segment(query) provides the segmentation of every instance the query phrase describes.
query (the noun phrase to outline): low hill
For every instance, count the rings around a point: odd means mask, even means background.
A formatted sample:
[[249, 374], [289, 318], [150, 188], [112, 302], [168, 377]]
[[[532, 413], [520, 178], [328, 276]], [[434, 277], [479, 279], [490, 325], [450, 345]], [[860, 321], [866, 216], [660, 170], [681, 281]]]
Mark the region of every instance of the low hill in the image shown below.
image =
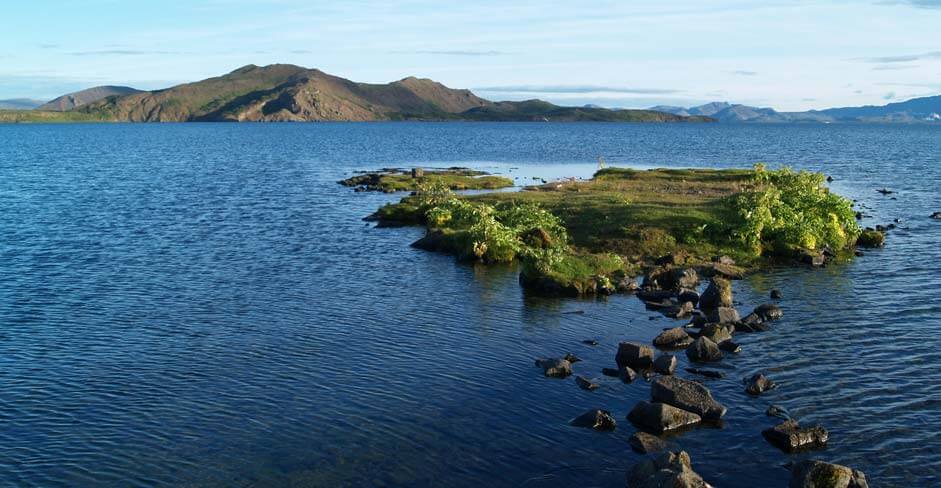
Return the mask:
[[0, 109], [7, 110], [30, 110], [35, 109], [44, 103], [43, 101], [23, 98], [18, 99], [14, 99], [0, 100]]
[[687, 108], [670, 106], [658, 106], [651, 109], [679, 115], [705, 115], [722, 122], [819, 122], [824, 123], [845, 122], [894, 123], [935, 122], [941, 121], [941, 96], [932, 96], [879, 106], [848, 107], [800, 112], [779, 112], [771, 108], [762, 108], [724, 102], [715, 102], [700, 106]]
[[99, 86], [88, 89], [64, 95], [46, 103], [34, 108], [47, 111], [67, 111], [112, 96], [123, 96], [136, 93], [141, 93], [141, 91], [133, 88], [122, 86]]

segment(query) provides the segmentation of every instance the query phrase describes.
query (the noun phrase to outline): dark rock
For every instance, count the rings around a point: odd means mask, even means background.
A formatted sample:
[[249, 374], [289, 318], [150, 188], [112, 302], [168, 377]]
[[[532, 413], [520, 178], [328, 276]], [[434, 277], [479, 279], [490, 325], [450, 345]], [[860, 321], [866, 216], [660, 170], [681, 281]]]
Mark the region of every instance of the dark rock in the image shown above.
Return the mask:
[[857, 257], [861, 257], [865, 255], [865, 253], [861, 251], [855, 249], [854, 254]]
[[694, 413], [677, 408], [663, 403], [655, 402], [640, 401], [631, 411], [626, 418], [639, 427], [646, 429], [654, 433], [659, 433], [698, 423], [702, 420], [700, 416]]
[[589, 379], [583, 376], [578, 375], [575, 379], [576, 384], [581, 388], [585, 390], [589, 390], [590, 391], [599, 388], [598, 384], [593, 382]]
[[697, 362], [711, 362], [720, 361], [724, 356], [716, 343], [705, 337], [698, 337], [686, 350], [687, 357], [692, 361]]
[[565, 359], [553, 358], [548, 359], [537, 359], [535, 362], [536, 366], [543, 368], [545, 377], [553, 377], [564, 378], [572, 374], [571, 363]]
[[717, 344], [720, 350], [726, 352], [736, 354], [741, 352], [741, 347], [736, 343], [731, 340], [727, 340]]
[[762, 332], [771, 330], [771, 326], [763, 321], [757, 314], [752, 313], [747, 316], [741, 321], [735, 324], [735, 332], [749, 333], [756, 332]]
[[637, 374], [631, 367], [624, 366], [618, 370], [618, 377], [622, 382], [627, 383], [631, 383], [637, 378]]
[[602, 370], [602, 374], [606, 376], [613, 377], [618, 377], [620, 373], [620, 370], [615, 368], [603, 368]]
[[780, 319], [783, 315], [783, 311], [780, 306], [773, 304], [762, 304], [755, 308], [753, 312], [756, 315], [763, 321], [768, 321]]
[[856, 246], [867, 248], [872, 248], [883, 247], [885, 243], [885, 238], [884, 229], [880, 230], [864, 230], [857, 239]]
[[826, 179], [827, 182], [833, 182], [834, 180], [834, 178], [833, 177], [828, 175]]
[[700, 296], [699, 293], [694, 290], [688, 289], [680, 289], [678, 295], [678, 301], [681, 303], [687, 302], [691, 302], [694, 306], [698, 304]]
[[661, 348], [685, 348], [693, 341], [683, 327], [675, 327], [661, 332], [653, 341], [654, 345]]
[[723, 373], [719, 371], [703, 369], [699, 368], [694, 368], [690, 367], [685, 370], [690, 373], [700, 375], [706, 377], [720, 379], [724, 377]]
[[636, 464], [632, 469], [627, 479], [628, 486], [632, 488], [707, 488], [711, 486], [707, 483], [692, 469], [689, 455], [684, 451], [678, 452], [664, 452], [654, 459], [647, 459]]
[[770, 293], [770, 298], [773, 299], [781, 299], [782, 297], [782, 293], [780, 290], [776, 289], [772, 289]]
[[616, 356], [616, 361], [619, 367], [627, 366], [636, 369], [645, 369], [650, 367], [653, 361], [654, 355], [654, 351], [652, 347], [645, 345], [632, 342], [620, 342]]
[[787, 410], [781, 407], [774, 405], [770, 405], [766, 411], [766, 416], [777, 417], [786, 420], [790, 420], [791, 417]]
[[591, 346], [596, 346], [599, 344], [597, 340], [589, 339], [585, 339], [587, 340], [583, 340], [582, 343]]
[[654, 401], [668, 404], [684, 410], [698, 414], [704, 419], [713, 420], [719, 419], [726, 413], [727, 409], [716, 401], [706, 387], [699, 383], [672, 376], [662, 376], [653, 381], [651, 388], [651, 396]]
[[639, 453], [644, 454], [662, 451], [667, 449], [670, 445], [666, 442], [658, 437], [642, 431], [633, 433], [629, 440], [629, 443], [633, 450]]
[[699, 268], [701, 274], [706, 277], [720, 277], [731, 280], [736, 280], [743, 279], [745, 275], [745, 269], [734, 265], [718, 263], [711, 263], [713, 264]]
[[669, 311], [668, 316], [675, 318], [682, 318], [690, 316], [695, 309], [695, 305], [691, 302], [687, 301], [688, 302], [681, 302], [679, 306], [674, 307]]
[[608, 431], [616, 429], [616, 419], [607, 411], [598, 409], [594, 409], [586, 412], [571, 421], [570, 425], [577, 427], [590, 428], [601, 431]]
[[659, 257], [655, 260], [654, 264], [658, 266], [672, 265], [676, 265], [683, 264], [687, 261], [688, 257], [685, 253], [679, 252], [681, 253], [673, 253], [669, 254]]
[[877, 189], [876, 191], [884, 195], [887, 195], [895, 193], [895, 191], [892, 191], [887, 189], [883, 187], [882, 189]]
[[745, 381], [746, 385], [745, 392], [751, 395], [759, 395], [764, 392], [775, 388], [776, 384], [771, 380], [762, 374], [755, 374]]
[[711, 309], [707, 315], [708, 321], [723, 324], [738, 322], [740, 320], [740, 316], [735, 308], [722, 306], [714, 309]]
[[941, 220], [941, 212], [935, 212], [930, 215], [930, 219]]
[[828, 434], [827, 430], [820, 426], [816, 426], [807, 428], [801, 428], [796, 420], [790, 419], [772, 428], [767, 429], [762, 432], [763, 436], [772, 444], [786, 452], [792, 452], [797, 450], [806, 449], [817, 448], [825, 446], [828, 440]]
[[732, 307], [732, 292], [731, 283], [723, 278], [715, 277], [710, 280], [710, 283], [700, 297], [699, 306], [702, 309], [714, 309], [720, 307]]
[[642, 286], [645, 288], [650, 288], [676, 291], [683, 288], [694, 288], [698, 286], [700, 279], [698, 274], [695, 269], [689, 268], [667, 267], [663, 267], [651, 271], [645, 277]]
[[571, 353], [565, 353], [567, 354], [562, 358], [570, 363], [575, 363], [581, 361], [581, 359]]
[[701, 329], [700, 337], [704, 337], [709, 339], [714, 343], [719, 344], [732, 339], [732, 335], [735, 330], [735, 326], [728, 323], [708, 323]]
[[787, 488], [868, 488], [868, 482], [863, 472], [845, 466], [823, 462], [818, 460], [805, 460], [797, 463], [791, 467], [791, 478]]
[[658, 357], [653, 364], [653, 370], [657, 373], [664, 375], [672, 375], [677, 367], [677, 358], [670, 354], [665, 354]]
[[825, 265], [826, 261], [825, 256], [821, 253], [810, 251], [803, 251], [800, 256], [800, 261], [804, 264], [809, 265], [813, 267], [820, 267]]
[[644, 302], [663, 302], [664, 300], [668, 300], [674, 296], [674, 291], [664, 290], [643, 289], [637, 292], [636, 296]]
[[616, 290], [620, 293], [628, 293], [635, 292], [640, 289], [640, 288], [635, 278], [624, 277], [616, 281], [615, 286]]

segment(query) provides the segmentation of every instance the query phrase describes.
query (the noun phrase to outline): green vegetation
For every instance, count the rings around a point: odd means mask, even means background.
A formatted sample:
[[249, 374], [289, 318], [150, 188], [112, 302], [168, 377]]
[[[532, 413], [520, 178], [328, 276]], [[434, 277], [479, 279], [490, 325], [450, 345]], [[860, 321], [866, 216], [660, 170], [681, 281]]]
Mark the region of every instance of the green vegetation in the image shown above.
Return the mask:
[[0, 123], [63, 123], [86, 122], [99, 122], [107, 120], [101, 116], [76, 112], [44, 111], [34, 110], [0, 110]]
[[659, 169], [646, 171], [620, 168], [602, 169], [591, 180], [555, 182], [512, 193], [496, 192], [458, 198], [440, 183], [421, 187], [416, 194], [379, 209], [373, 217], [383, 225], [426, 225], [430, 233], [415, 245], [486, 262], [504, 262], [519, 259], [522, 263], [521, 282], [537, 289], [569, 294], [609, 291], [626, 272], [649, 267], [662, 255], [682, 256], [682, 265], [706, 265], [719, 269], [710, 259], [718, 254], [732, 256], [739, 264], [753, 268], [774, 259], [798, 257], [802, 252], [843, 251], [854, 245], [860, 233], [850, 201], [831, 193], [823, 185], [823, 175], [785, 168], [772, 171], [759, 164], [752, 170]]
[[866, 247], [872, 248], [884, 246], [885, 237], [885, 233], [875, 230], [868, 229], [863, 231], [862, 231], [857, 240], [857, 246]]
[[514, 182], [506, 177], [490, 175], [484, 172], [455, 167], [446, 169], [437, 170], [417, 168], [413, 170], [389, 169], [357, 175], [340, 181], [342, 185], [358, 188], [362, 191], [380, 191], [385, 192], [408, 191], [415, 191], [422, 187], [441, 187], [452, 190], [488, 190], [512, 187]]

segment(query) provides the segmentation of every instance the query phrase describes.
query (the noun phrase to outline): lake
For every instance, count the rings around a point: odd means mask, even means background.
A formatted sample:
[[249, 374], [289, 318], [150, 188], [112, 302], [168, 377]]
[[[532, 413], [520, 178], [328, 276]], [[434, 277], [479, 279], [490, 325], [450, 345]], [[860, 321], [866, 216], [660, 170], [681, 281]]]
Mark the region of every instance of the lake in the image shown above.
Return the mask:
[[[941, 127], [895, 125], [637, 125], [632, 124], [340, 123], [334, 124], [0, 125], [0, 486], [624, 486], [625, 473], [641, 458], [626, 443], [634, 428], [623, 418], [638, 401], [649, 398], [649, 384], [601, 377], [600, 368], [613, 366], [618, 340], [649, 342], [662, 328], [683, 323], [652, 313], [634, 296], [615, 296], [600, 300], [548, 299], [524, 295], [513, 266], [476, 266], [408, 247], [423, 234], [417, 228], [377, 229], [360, 219], [402, 195], [354, 192], [335, 183], [358, 170], [395, 166], [471, 166], [516, 177], [522, 185], [536, 176], [590, 176], [602, 155], [610, 166], [747, 167], [758, 161], [823, 171], [834, 178], [832, 189], [861, 203], [869, 226], [901, 220], [884, 247], [853, 261], [823, 269], [789, 268], [759, 273], [734, 284], [740, 312], [766, 301], [771, 288], [782, 289], [785, 315], [770, 332], [736, 336], [744, 351], [723, 361], [726, 378], [704, 381], [729, 411], [721, 428], [698, 428], [669, 439], [691, 455], [695, 470], [717, 487], [786, 486], [788, 462], [814, 457], [862, 469], [874, 487], [941, 485], [941, 389], [938, 384], [941, 314], [941, 222], [927, 217], [941, 208]], [[770, 403], [785, 407], [805, 424], [822, 423], [831, 433], [825, 450], [786, 455], [765, 441], [760, 431], [779, 422], [764, 413]], [[544, 379], [533, 358], [569, 352], [583, 358], [574, 371], [601, 379], [601, 389], [583, 392], [571, 380]], [[589, 408], [609, 409], [620, 422], [616, 432], [604, 433], [570, 427], [568, 421]], [[744, 394], [741, 378], [764, 370], [780, 387], [756, 399]], [[887, 197], [874, 190], [885, 187], [898, 192]]]

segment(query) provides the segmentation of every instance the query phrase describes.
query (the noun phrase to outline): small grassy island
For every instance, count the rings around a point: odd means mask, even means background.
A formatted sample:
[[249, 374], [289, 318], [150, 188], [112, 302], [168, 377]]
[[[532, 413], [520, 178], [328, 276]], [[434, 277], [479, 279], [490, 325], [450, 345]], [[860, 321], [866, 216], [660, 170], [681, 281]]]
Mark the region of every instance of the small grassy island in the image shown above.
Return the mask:
[[496, 192], [464, 196], [453, 194], [449, 180], [421, 179], [400, 172], [392, 177], [396, 187], [416, 190], [397, 203], [384, 206], [369, 218], [382, 226], [423, 225], [429, 230], [414, 246], [424, 249], [451, 253], [462, 259], [496, 262], [522, 261], [521, 284], [544, 293], [574, 295], [612, 292], [637, 288], [631, 277], [645, 271], [668, 281], [674, 266], [696, 269], [705, 276], [741, 277], [745, 272], [773, 262], [794, 261], [821, 266], [830, 257], [849, 256], [861, 233], [850, 201], [829, 191], [823, 174], [787, 169], [771, 170], [760, 164], [751, 170], [664, 169], [644, 170], [613, 168], [599, 170], [591, 180], [567, 180], [529, 187], [519, 192]]
[[357, 191], [379, 191], [388, 193], [402, 191], [418, 191], [422, 188], [438, 187], [453, 190], [491, 190], [512, 187], [514, 181], [505, 177], [491, 175], [485, 172], [459, 167], [452, 167], [444, 169], [430, 169], [416, 168], [409, 170], [388, 168], [373, 172], [367, 172], [339, 181], [342, 185], [356, 188]]

